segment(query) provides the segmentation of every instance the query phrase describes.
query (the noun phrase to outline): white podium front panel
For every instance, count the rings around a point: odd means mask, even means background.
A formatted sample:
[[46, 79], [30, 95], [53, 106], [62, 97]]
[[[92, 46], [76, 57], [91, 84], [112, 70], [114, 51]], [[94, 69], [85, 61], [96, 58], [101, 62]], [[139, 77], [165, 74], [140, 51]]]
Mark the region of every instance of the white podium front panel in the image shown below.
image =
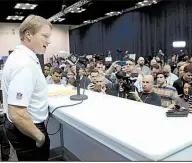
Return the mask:
[[[54, 116], [89, 136], [125, 157], [130, 159], [130, 151], [144, 160], [163, 160], [192, 145], [192, 132], [191, 128], [192, 120], [192, 116], [190, 115], [186, 118], [167, 118], [165, 112], [167, 111], [163, 108], [128, 100], [101, 94], [95, 92], [85, 91], [89, 98], [90, 99], [84, 101], [82, 104], [70, 107], [64, 107], [59, 109], [53, 113]], [[70, 100], [68, 96], [63, 96], [61, 97], [49, 98], [50, 111], [59, 106], [77, 103]]]

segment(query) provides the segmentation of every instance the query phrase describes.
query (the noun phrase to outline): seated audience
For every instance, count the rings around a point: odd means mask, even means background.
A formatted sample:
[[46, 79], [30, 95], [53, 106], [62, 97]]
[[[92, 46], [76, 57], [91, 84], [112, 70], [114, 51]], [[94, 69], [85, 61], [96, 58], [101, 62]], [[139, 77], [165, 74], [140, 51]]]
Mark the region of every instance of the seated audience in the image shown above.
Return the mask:
[[171, 67], [169, 65], [165, 65], [163, 69], [163, 70], [165, 73], [167, 77], [166, 80], [168, 85], [169, 84], [171, 86], [173, 86], [173, 84], [178, 78], [176, 75], [171, 72]]
[[67, 84], [69, 84], [75, 87], [76, 87], [76, 80], [75, 73], [70, 69], [69, 71], [68, 69], [67, 76]]
[[155, 59], [152, 59], [150, 63], [150, 67], [151, 66], [158, 63], [157, 62]]
[[175, 88], [167, 84], [166, 80], [166, 76], [167, 77], [163, 71], [161, 71], [157, 73], [157, 85], [154, 86], [154, 92], [159, 95], [161, 96], [162, 106], [166, 108], [173, 109], [175, 108], [175, 104], [176, 102], [175, 98], [179, 97], [178, 96], [177, 92]]
[[44, 75], [47, 81], [48, 80], [51, 78], [50, 73], [51, 65], [49, 64], [45, 64], [44, 67]]
[[142, 82], [143, 92], [142, 92], [138, 94], [137, 92], [133, 93], [137, 101], [149, 104], [158, 106], [162, 106], [161, 101], [161, 96], [153, 92], [153, 90], [154, 80], [152, 75], [145, 75], [143, 78]]
[[182, 77], [184, 73], [184, 67], [188, 65], [186, 63], [184, 64], [181, 66], [180, 65], [178, 73], [179, 75], [177, 76]]
[[87, 76], [87, 74], [85, 70], [84, 69], [80, 69], [79, 73], [80, 77], [80, 87], [83, 88], [87, 89], [88, 85], [92, 82], [91, 81]]
[[157, 85], [157, 74], [160, 70], [160, 66], [157, 64], [155, 64], [151, 66], [151, 75], [153, 76], [154, 80], [154, 85]]
[[144, 65], [145, 63], [145, 61], [143, 57], [139, 57], [139, 58], [137, 62], [137, 66], [136, 64], [135, 68], [140, 67], [143, 74], [146, 75], [150, 74], [150, 70], [149, 67], [148, 67]]
[[62, 74], [62, 70], [59, 68], [53, 68], [51, 78], [49, 79], [47, 79], [47, 83], [50, 84], [62, 84], [66, 85], [67, 82], [65, 78], [61, 78]]
[[[97, 69], [100, 74], [103, 73], [105, 76], [104, 65], [102, 61], [97, 61], [95, 67], [96, 71]], [[112, 82], [106, 78], [105, 79], [106, 87], [109, 89], [113, 88], [112, 87]]]
[[183, 76], [178, 79], [173, 83], [173, 87], [175, 87], [178, 93], [178, 95], [182, 95], [184, 94], [183, 89], [185, 83], [190, 83], [192, 78], [192, 65], [188, 65], [184, 67], [184, 71]]
[[93, 90], [97, 92], [104, 93], [105, 94], [107, 90], [105, 82], [105, 76], [103, 74], [99, 74], [96, 78], [94, 88], [93, 86]]
[[178, 105], [181, 107], [185, 107], [183, 108], [189, 109], [189, 101], [188, 103], [189, 99], [189, 93], [188, 93], [190, 85], [187, 83], [185, 83], [184, 86], [183, 90], [184, 94], [181, 98], [181, 103], [180, 101]]

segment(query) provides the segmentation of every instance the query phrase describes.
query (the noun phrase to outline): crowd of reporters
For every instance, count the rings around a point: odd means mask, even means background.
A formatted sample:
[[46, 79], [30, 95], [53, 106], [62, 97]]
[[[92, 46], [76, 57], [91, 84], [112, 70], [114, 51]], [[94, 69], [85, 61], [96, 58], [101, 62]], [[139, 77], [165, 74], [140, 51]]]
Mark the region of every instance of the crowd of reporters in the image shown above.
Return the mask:
[[[126, 56], [122, 61], [115, 61], [109, 66], [103, 59], [89, 58], [85, 64], [84, 62], [84, 67], [80, 68], [80, 87], [86, 89], [101, 93], [102, 93], [128, 99], [159, 106], [166, 108], [173, 109], [177, 106], [184, 107], [188, 109], [190, 104], [189, 91], [190, 86], [192, 78], [192, 65], [190, 61], [189, 57], [183, 57], [180, 61], [176, 60], [176, 56], [172, 56], [171, 60], [168, 64], [161, 57], [157, 56], [152, 58], [151, 59], [148, 65], [143, 57], [139, 57], [137, 61], [134, 60]], [[76, 66], [71, 64], [66, 61], [62, 65], [53, 67], [50, 63], [44, 65], [44, 74], [46, 78], [48, 84], [58, 84], [71, 85], [76, 87]], [[175, 67], [171, 66], [174, 65]]]

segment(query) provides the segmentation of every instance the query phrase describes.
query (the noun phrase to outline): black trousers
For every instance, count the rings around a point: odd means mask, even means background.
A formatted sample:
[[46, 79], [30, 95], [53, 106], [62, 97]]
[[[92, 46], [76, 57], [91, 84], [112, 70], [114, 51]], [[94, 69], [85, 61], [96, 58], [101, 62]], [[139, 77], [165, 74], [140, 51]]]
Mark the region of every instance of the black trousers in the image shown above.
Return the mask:
[[38, 124], [35, 124], [38, 129], [45, 135], [45, 141], [44, 145], [40, 147], [40, 148], [36, 146], [36, 141], [20, 132], [13, 123], [12, 123], [7, 119], [6, 118], [5, 124], [5, 128], [7, 136], [14, 149], [16, 150], [18, 161], [48, 161], [49, 157], [50, 145], [50, 139], [49, 139], [47, 131], [43, 122]]
[[8, 161], [9, 160], [10, 150], [10, 145], [5, 133], [4, 124], [1, 124], [0, 127], [0, 139], [1, 153], [1, 160], [4, 161]]

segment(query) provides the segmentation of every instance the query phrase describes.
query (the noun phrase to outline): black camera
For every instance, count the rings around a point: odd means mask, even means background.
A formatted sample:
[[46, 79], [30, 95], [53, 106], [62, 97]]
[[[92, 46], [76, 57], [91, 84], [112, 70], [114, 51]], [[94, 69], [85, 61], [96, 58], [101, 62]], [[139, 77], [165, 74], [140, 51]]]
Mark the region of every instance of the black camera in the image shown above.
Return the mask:
[[95, 58], [96, 61], [104, 61], [105, 59], [105, 58], [104, 54], [95, 54], [91, 57]]
[[137, 76], [137, 74], [133, 74], [130, 76], [126, 76], [126, 73], [124, 71], [120, 71], [116, 73], [116, 78], [118, 79], [119, 87], [119, 92], [123, 92], [124, 94], [124, 98], [129, 98], [127, 99], [135, 100], [135, 99], [131, 93], [129, 92], [135, 92], [135, 88], [136, 89], [134, 85], [135, 81], [136, 82], [138, 74]]
[[72, 63], [76, 65], [80, 68], [86, 68], [86, 64], [87, 65], [89, 61], [86, 57], [87, 56], [80, 56], [73, 54], [71, 54], [68, 58], [68, 60], [72, 62]]

